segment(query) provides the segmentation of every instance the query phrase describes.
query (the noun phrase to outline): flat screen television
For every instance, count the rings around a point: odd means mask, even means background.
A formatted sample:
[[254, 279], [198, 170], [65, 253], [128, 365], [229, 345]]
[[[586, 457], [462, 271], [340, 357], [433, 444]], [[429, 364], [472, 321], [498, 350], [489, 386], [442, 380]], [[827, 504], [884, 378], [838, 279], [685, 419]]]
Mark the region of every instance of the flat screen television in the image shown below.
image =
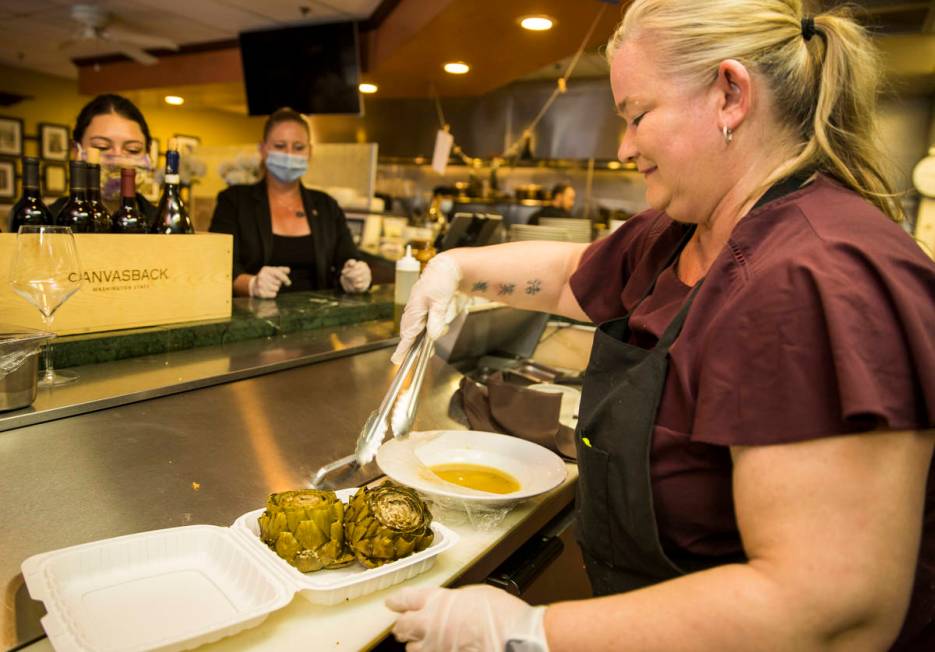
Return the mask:
[[361, 114], [362, 108], [358, 87], [359, 68], [358, 31], [356, 22], [338, 22], [239, 33], [239, 39], [249, 115], [269, 115], [277, 109], [286, 106], [304, 114]]

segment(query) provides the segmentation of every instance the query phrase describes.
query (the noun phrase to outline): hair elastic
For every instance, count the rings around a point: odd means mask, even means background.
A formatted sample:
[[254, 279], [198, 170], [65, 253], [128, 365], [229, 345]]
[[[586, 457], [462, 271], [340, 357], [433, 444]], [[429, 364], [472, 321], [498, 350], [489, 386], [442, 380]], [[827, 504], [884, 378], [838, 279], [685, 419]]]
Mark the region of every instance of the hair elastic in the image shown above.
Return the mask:
[[802, 18], [801, 23], [801, 27], [802, 35], [805, 41], [809, 41], [816, 33], [814, 18], [810, 16]]

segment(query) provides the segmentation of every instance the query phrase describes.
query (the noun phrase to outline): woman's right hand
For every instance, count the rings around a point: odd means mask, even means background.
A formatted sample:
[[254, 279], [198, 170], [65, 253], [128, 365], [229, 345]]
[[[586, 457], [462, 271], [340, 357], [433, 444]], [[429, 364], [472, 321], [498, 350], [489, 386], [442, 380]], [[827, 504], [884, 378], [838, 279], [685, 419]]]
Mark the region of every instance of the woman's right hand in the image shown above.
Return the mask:
[[444, 335], [448, 325], [459, 312], [456, 297], [462, 276], [462, 272], [454, 256], [449, 253], [442, 253], [431, 259], [412, 289], [401, 320], [400, 329], [400, 341], [391, 359], [394, 364], [401, 364], [416, 339], [423, 330], [427, 330], [428, 337], [434, 340]]
[[291, 286], [291, 281], [289, 277], [290, 268], [286, 267], [263, 266], [256, 275], [251, 278], [249, 284], [249, 294], [251, 297], [264, 298], [275, 298], [277, 295], [282, 285]]

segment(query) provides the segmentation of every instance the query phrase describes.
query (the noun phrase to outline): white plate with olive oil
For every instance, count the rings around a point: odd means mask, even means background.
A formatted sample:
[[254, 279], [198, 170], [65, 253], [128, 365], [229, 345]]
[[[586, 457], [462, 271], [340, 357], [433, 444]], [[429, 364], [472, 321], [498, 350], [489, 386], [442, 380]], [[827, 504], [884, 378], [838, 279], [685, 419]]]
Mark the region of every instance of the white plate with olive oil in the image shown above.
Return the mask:
[[434, 497], [461, 499], [491, 507], [502, 507], [546, 492], [560, 485], [566, 478], [565, 464], [558, 455], [539, 445], [516, 437], [489, 432], [444, 430], [411, 433], [408, 438], [388, 440], [377, 452], [376, 460], [382, 471], [393, 480], [416, 489], [430, 499]]

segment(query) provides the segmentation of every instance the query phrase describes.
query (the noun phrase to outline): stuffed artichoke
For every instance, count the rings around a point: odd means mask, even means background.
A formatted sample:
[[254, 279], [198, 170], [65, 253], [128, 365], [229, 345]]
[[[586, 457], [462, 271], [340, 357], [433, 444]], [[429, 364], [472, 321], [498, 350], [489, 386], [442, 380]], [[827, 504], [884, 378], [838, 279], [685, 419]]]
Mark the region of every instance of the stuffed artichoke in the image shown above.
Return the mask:
[[431, 526], [432, 516], [427, 507], [414, 490], [388, 481], [372, 489], [364, 487], [358, 490], [348, 503], [344, 519], [345, 542], [359, 562], [366, 567], [373, 568], [402, 558], [426, 548], [431, 544], [434, 536]]
[[266, 511], [258, 518], [261, 539], [290, 564], [302, 572], [308, 572], [345, 566], [353, 561], [354, 557], [345, 546], [343, 524], [345, 507], [333, 491], [297, 490], [271, 494], [268, 499]]

